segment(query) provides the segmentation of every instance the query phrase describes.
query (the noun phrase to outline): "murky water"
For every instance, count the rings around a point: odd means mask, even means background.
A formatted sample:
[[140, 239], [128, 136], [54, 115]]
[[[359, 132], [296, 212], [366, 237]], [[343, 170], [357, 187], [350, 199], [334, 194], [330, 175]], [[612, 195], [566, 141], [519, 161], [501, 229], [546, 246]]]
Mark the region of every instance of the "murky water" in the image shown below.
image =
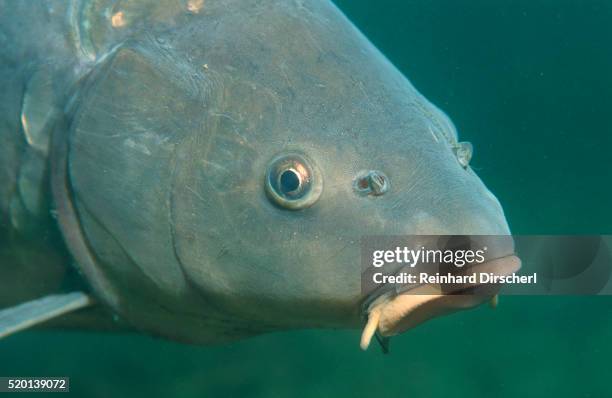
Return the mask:
[[[358, 349], [359, 331], [307, 331], [271, 334], [221, 347], [193, 347], [143, 336], [71, 332], [28, 332], [0, 342], [0, 375], [71, 376], [73, 395], [90, 397], [127, 396], [209, 397], [214, 396], [275, 397], [366, 396], [389, 397], [612, 397], [609, 361], [612, 356], [612, 298], [502, 297], [497, 311], [484, 307], [434, 320], [392, 340], [391, 355], [382, 355], [375, 345], [365, 354]], [[410, 79], [421, 92], [450, 115], [463, 138], [475, 144], [474, 168], [503, 204], [513, 233], [544, 234], [612, 233], [612, 128], [609, 121], [612, 108], [612, 2], [601, 0], [572, 1], [568, 0], [451, 0], [369, 1], [343, 0], [337, 4]]]

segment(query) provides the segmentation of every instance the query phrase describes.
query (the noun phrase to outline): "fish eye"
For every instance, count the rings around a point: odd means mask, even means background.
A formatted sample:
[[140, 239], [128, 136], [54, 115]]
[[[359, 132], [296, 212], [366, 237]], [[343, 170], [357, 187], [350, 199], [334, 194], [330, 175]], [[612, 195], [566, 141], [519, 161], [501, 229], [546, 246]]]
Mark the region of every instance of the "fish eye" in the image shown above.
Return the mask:
[[317, 201], [322, 191], [322, 179], [318, 170], [312, 161], [302, 154], [296, 153], [283, 154], [278, 155], [272, 159], [266, 171], [265, 184], [265, 189], [269, 199], [275, 204], [284, 208], [292, 210], [299, 210], [309, 207]]

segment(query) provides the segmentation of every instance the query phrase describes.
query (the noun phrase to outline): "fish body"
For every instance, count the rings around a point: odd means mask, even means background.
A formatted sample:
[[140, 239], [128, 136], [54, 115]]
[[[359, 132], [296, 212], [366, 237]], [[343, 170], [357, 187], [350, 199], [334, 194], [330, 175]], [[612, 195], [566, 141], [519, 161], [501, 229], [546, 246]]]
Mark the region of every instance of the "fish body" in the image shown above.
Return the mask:
[[[87, 288], [104, 311], [138, 330], [182, 341], [211, 344], [280, 329], [361, 327], [364, 317], [364, 295], [360, 288], [360, 240], [363, 235], [454, 234], [510, 234], [500, 204], [470, 168], [471, 145], [460, 142], [451, 120], [421, 95], [399, 71], [328, 0], [255, 0], [76, 1], [0, 2], [0, 112], [2, 145], [0, 149], [0, 273], [8, 284], [0, 298], [0, 308], [72, 286]], [[371, 310], [369, 328], [390, 336], [414, 324], [402, 321], [415, 307], [426, 308], [426, 298], [420, 304], [392, 301]]]

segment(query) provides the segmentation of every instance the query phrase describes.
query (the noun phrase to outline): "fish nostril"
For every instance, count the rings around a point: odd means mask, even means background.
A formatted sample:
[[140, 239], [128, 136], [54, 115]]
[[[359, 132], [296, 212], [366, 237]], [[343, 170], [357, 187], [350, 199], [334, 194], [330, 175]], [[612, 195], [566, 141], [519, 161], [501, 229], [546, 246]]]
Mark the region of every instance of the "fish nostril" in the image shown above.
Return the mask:
[[360, 172], [354, 181], [354, 189], [359, 193], [363, 195], [381, 196], [389, 190], [389, 182], [387, 176], [382, 172], [374, 170], [366, 171]]
[[467, 168], [470, 162], [473, 155], [473, 146], [470, 142], [464, 141], [466, 142], [459, 142], [453, 146], [453, 150], [457, 159], [459, 163], [463, 168]]
[[360, 190], [364, 190], [368, 189], [369, 185], [368, 179], [364, 177], [360, 178], [359, 178], [357, 182], [357, 185]]

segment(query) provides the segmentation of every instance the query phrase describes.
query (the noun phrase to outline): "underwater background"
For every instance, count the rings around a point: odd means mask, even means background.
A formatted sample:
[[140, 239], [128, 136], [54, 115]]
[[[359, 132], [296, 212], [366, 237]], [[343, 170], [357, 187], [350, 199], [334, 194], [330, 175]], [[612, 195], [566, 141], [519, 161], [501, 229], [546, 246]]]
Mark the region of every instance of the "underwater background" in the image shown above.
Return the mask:
[[[383, 355], [374, 343], [366, 353], [358, 349], [360, 331], [307, 331], [275, 333], [219, 347], [189, 346], [144, 336], [54, 331], [27, 332], [0, 342], [0, 376], [70, 376], [73, 396], [186, 397], [449, 397], [612, 397], [612, 297], [505, 297], [495, 311], [485, 306], [430, 321], [392, 340], [390, 355]], [[337, 0], [338, 6], [409, 79], [427, 98], [447, 112], [457, 126], [461, 139], [471, 141], [476, 149], [472, 165], [503, 206], [514, 234], [612, 234], [612, 0], [381, 0], [377, 1]]]

